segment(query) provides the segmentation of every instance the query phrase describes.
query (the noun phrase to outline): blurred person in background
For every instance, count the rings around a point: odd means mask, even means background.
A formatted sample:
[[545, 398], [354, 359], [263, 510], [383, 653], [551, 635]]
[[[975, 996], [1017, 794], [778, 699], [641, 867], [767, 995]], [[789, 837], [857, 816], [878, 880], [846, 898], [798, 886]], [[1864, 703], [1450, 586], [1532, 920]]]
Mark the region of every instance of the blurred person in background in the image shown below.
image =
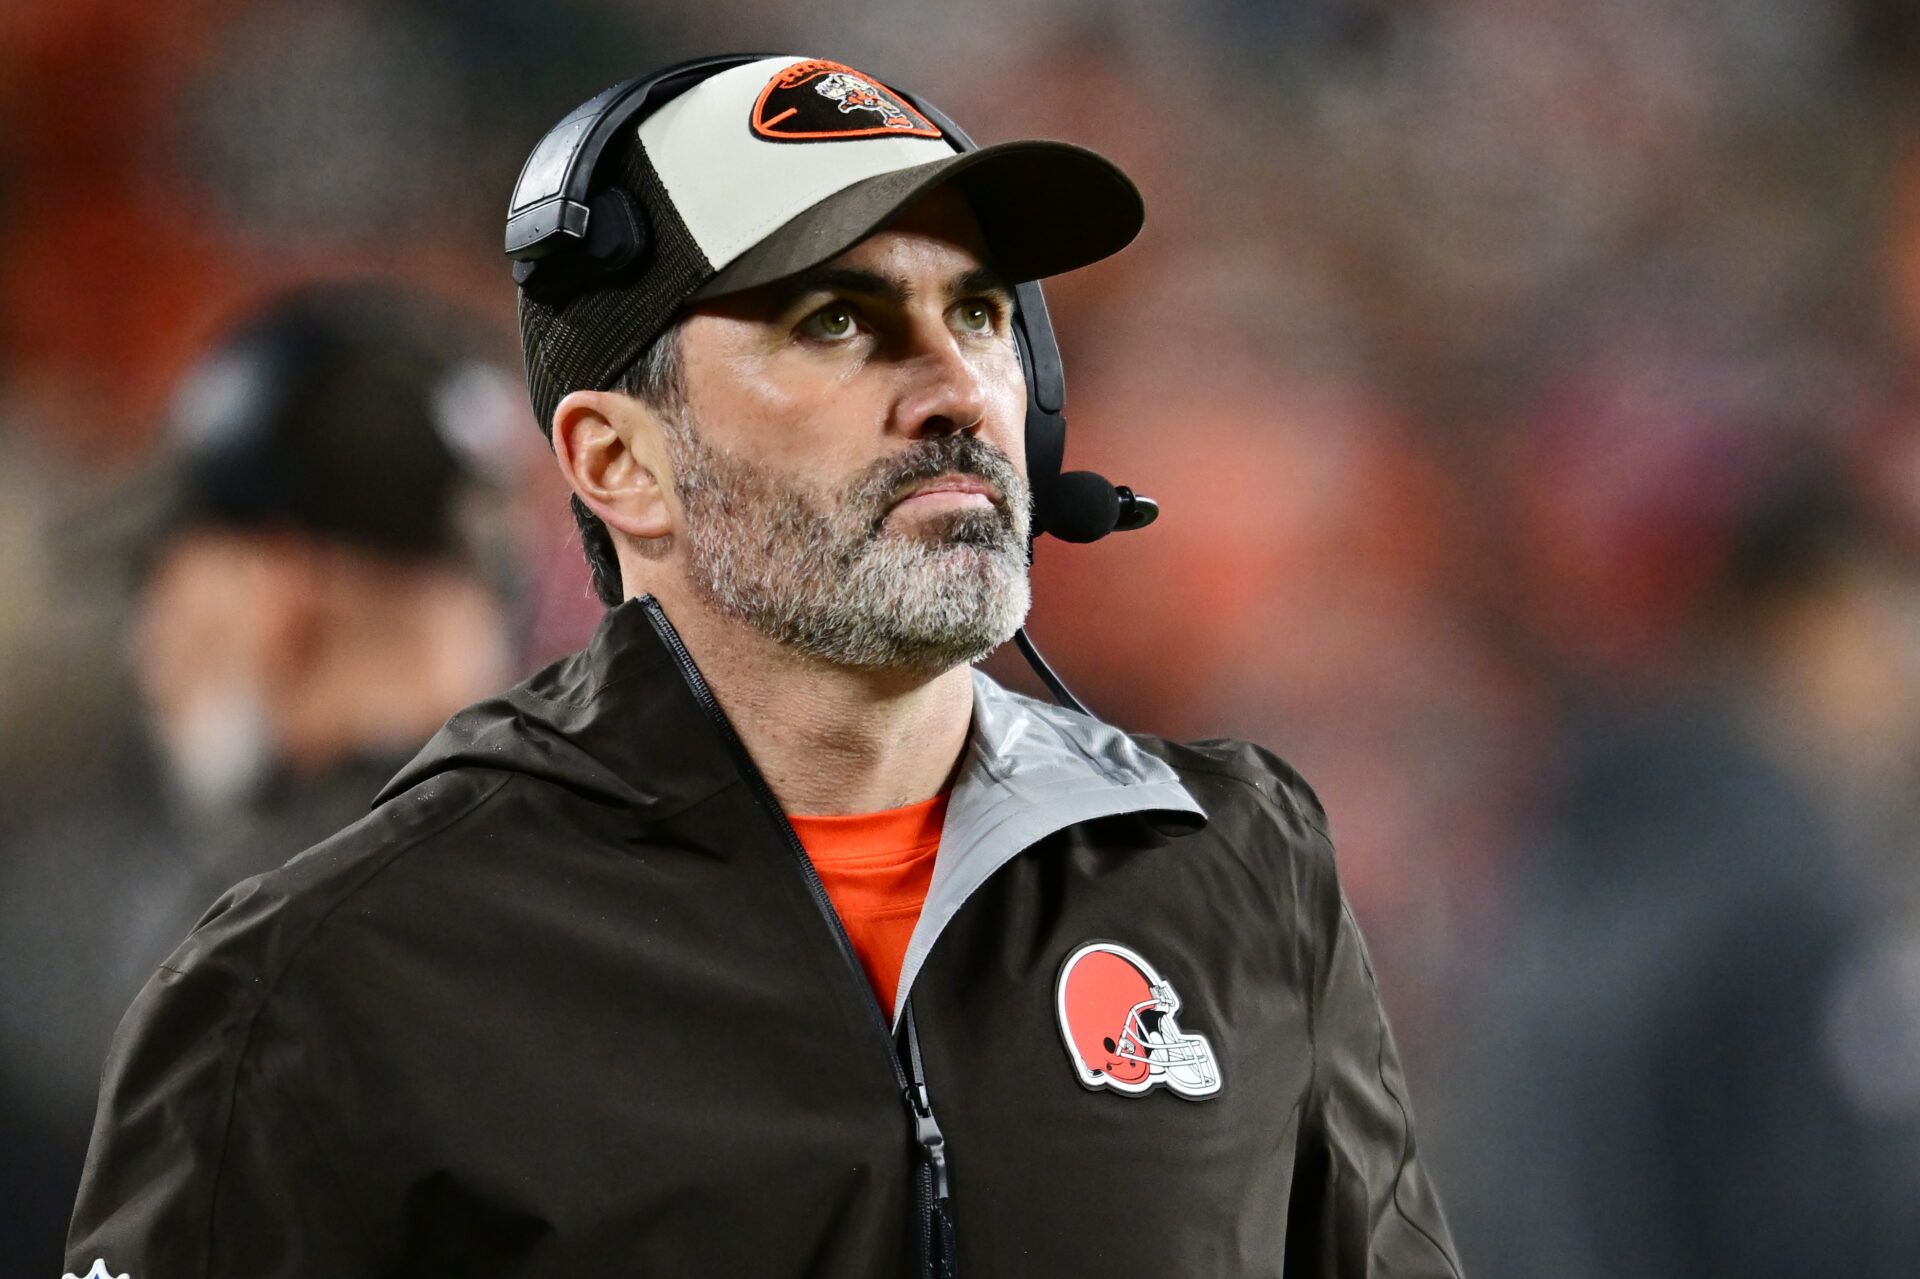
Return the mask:
[[[1735, 422], [1675, 431], [1609, 499], [1637, 535], [1612, 546], [1620, 576], [1642, 583], [1606, 598], [1647, 593], [1646, 576], [1683, 575], [1682, 607], [1655, 663], [1643, 653], [1634, 676], [1581, 666], [1555, 785], [1512, 883], [1502, 926], [1490, 929], [1462, 1077], [1473, 1080], [1476, 1160], [1459, 1193], [1458, 1226], [1480, 1274], [1518, 1279], [1735, 1279], [1911, 1275], [1920, 1247], [1920, 978], [1914, 960], [1916, 870], [1909, 801], [1920, 764], [1920, 564], [1873, 512], [1829, 434]], [[1694, 450], [1684, 487], [1661, 494], [1662, 459]], [[1555, 484], [1556, 506], [1580, 502]]]
[[226, 888], [285, 859], [363, 813], [380, 787], [454, 709], [497, 684], [512, 666], [510, 627], [491, 548], [467, 498], [494, 469], [493, 434], [524, 425], [514, 379], [478, 357], [453, 320], [422, 302], [368, 286], [311, 286], [277, 298], [234, 330], [180, 385], [159, 461], [60, 531], [60, 559], [81, 583], [116, 576], [129, 591], [128, 654], [160, 775], [143, 799], [140, 776], [129, 776], [89, 814], [66, 816], [11, 842], [0, 862], [0, 950], [10, 976], [0, 1029], [4, 1050], [0, 1118], [8, 1143], [0, 1238], [7, 1273], [58, 1274], [59, 1246], [86, 1148], [100, 1067], [113, 1026], [151, 972]]

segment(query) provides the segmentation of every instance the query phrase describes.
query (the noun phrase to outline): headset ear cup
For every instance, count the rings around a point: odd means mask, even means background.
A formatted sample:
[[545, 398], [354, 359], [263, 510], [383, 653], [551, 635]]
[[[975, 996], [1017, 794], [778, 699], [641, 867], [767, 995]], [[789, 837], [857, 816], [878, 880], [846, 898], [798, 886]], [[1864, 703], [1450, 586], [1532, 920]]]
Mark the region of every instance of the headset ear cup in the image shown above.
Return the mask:
[[586, 254], [597, 266], [600, 273], [609, 277], [643, 265], [648, 247], [648, 228], [643, 216], [625, 191], [617, 188], [609, 188], [593, 196], [589, 203], [588, 229], [583, 248]]
[[1021, 313], [1013, 327], [1016, 351], [1026, 385], [1025, 441], [1026, 471], [1032, 498], [1032, 532], [1035, 537], [1046, 530], [1048, 517], [1052, 509], [1053, 488], [1064, 461], [1066, 425], [1063, 413], [1043, 407], [1037, 384], [1036, 361], [1030, 348], [1025, 314]]
[[1036, 535], [1047, 530], [1048, 521], [1054, 505], [1054, 489], [1063, 464], [1066, 431], [1064, 415], [1045, 411], [1030, 404], [1026, 418], [1026, 452], [1028, 480], [1033, 500], [1033, 531]]
[[534, 302], [556, 307], [575, 291], [578, 280], [577, 260], [571, 260], [571, 255], [560, 254], [537, 260], [514, 262], [513, 278], [525, 297]]
[[1032, 533], [1035, 538], [1047, 530], [1054, 503], [1053, 490], [1063, 464], [1065, 444], [1064, 386], [1059, 367], [1059, 357], [1039, 283], [1029, 281], [1016, 285], [1012, 331], [1026, 389], [1025, 448], [1028, 481], [1032, 496]]
[[590, 200], [587, 236], [580, 244], [535, 260], [516, 261], [512, 275], [526, 297], [538, 303], [556, 307], [578, 293], [610, 282], [615, 277], [635, 273], [645, 265], [649, 238], [645, 219], [625, 192], [616, 188], [600, 192]]

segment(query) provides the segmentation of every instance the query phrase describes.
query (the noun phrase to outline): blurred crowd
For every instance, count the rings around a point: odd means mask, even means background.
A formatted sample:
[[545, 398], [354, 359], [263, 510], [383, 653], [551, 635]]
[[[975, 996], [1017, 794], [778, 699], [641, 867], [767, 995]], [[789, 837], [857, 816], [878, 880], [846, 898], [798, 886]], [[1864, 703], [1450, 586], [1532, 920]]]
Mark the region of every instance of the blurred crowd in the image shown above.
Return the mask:
[[[597, 618], [557, 477], [524, 403], [500, 225], [516, 168], [547, 125], [601, 86], [692, 52], [751, 47], [832, 56], [927, 95], [979, 139], [1060, 136], [1112, 155], [1143, 187], [1149, 226], [1128, 252], [1047, 287], [1069, 374], [1069, 466], [1092, 466], [1162, 502], [1157, 525], [1088, 547], [1040, 546], [1032, 633], [1085, 702], [1130, 729], [1256, 739], [1294, 762], [1321, 793], [1406, 1062], [1427, 1159], [1475, 1277], [1910, 1275], [1920, 1235], [1920, 10], [1906, 0], [999, 0], [975, 4], [431, 0], [15, 0], [0, 12], [0, 912], [0, 1274], [55, 1274], [107, 1036], [141, 982], [222, 888], [356, 818], [380, 782], [453, 708], [581, 644]], [[365, 527], [378, 495], [353, 490], [345, 523], [311, 493], [271, 512], [234, 508], [221, 477], [306, 474], [316, 405], [345, 369], [413, 396], [423, 442], [399, 526]], [[306, 384], [275, 362], [262, 311], [336, 334], [343, 362]], [[290, 397], [277, 417], [245, 398], [265, 384]], [[389, 368], [353, 344], [419, 356]], [[1015, 657], [989, 669], [1031, 690]]]

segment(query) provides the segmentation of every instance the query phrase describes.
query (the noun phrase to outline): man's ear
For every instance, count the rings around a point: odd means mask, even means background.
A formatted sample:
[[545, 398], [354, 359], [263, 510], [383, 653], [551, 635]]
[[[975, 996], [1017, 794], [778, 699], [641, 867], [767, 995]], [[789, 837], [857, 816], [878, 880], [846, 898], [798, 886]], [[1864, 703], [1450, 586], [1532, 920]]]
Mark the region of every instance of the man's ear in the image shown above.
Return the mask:
[[572, 489], [607, 526], [639, 539], [670, 537], [679, 518], [661, 424], [647, 404], [622, 392], [577, 390], [563, 397], [554, 412], [552, 442], [558, 466]]

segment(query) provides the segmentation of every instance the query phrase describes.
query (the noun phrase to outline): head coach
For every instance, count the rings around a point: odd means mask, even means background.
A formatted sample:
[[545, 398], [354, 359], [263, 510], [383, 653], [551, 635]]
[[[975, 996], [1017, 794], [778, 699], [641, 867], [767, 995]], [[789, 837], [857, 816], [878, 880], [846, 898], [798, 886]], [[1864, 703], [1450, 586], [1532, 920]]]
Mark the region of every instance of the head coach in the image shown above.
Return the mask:
[[285, 1276], [878, 1275], [1457, 1276], [1450, 1237], [1415, 1150], [1406, 1090], [1315, 796], [1288, 765], [1244, 742], [1172, 743], [1005, 691], [970, 664], [1013, 636], [1028, 608], [1028, 541], [1038, 527], [1085, 538], [1139, 514], [1108, 484], [1089, 533], [1087, 484], [1061, 478], [1058, 376], [1035, 281], [1121, 250], [1143, 218], [1134, 186], [1103, 158], [1057, 142], [974, 147], [930, 105], [841, 64], [794, 57], [739, 56], [687, 64], [601, 94], [557, 125], [526, 163], [508, 222], [531, 396], [567, 481], [606, 618], [585, 650], [453, 718], [351, 828], [224, 895], [144, 989], [115, 1038], [66, 1257], [74, 1271], [154, 1279]]

